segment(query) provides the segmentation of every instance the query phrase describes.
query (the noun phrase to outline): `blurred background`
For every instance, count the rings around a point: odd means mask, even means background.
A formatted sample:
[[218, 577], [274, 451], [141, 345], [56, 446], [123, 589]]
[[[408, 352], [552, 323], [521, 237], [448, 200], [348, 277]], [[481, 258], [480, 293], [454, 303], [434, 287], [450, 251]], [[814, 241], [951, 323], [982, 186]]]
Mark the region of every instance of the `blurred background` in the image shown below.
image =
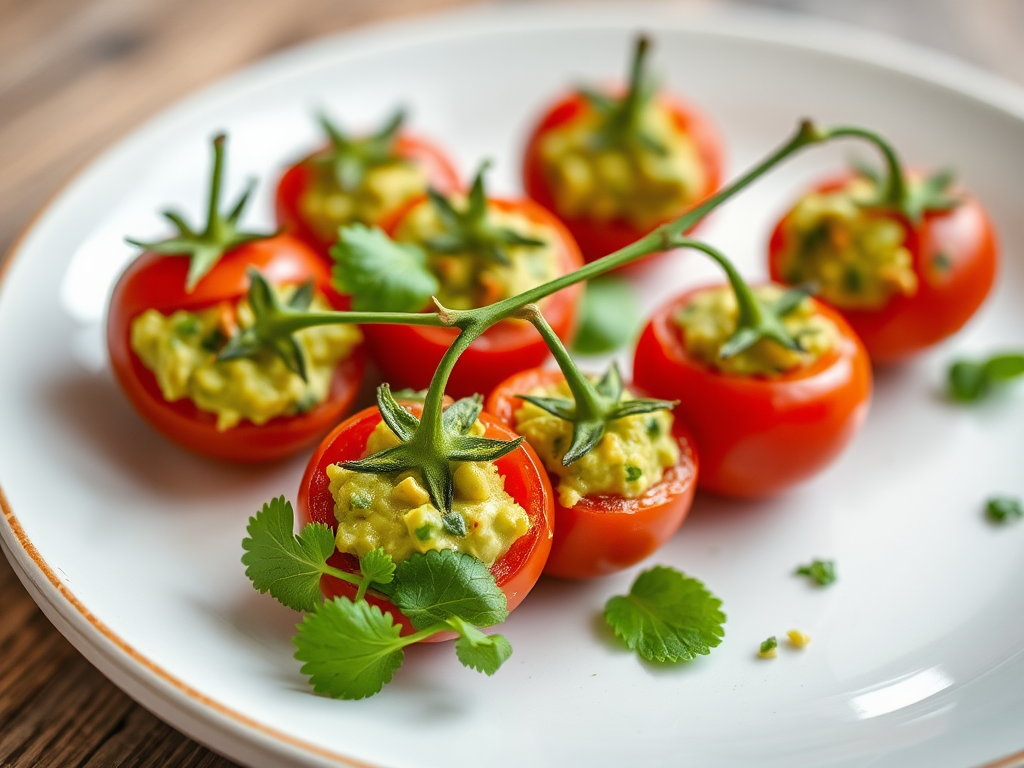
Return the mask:
[[[471, 0], [61, 0], [0, 0], [0, 254], [6, 254], [36, 211], [99, 152], [178, 99], [236, 69], [289, 46], [369, 23], [474, 4]], [[105, 680], [47, 622], [0, 557], [0, 767], [56, 766], [190, 766], [232, 765], [160, 723]], [[806, 14], [862, 27], [937, 49], [994, 72], [1024, 88], [1024, 0], [677, 0], [665, 4], [700, 11], [742, 6]], [[518, 5], [541, 5], [540, 0], [503, 0]]]

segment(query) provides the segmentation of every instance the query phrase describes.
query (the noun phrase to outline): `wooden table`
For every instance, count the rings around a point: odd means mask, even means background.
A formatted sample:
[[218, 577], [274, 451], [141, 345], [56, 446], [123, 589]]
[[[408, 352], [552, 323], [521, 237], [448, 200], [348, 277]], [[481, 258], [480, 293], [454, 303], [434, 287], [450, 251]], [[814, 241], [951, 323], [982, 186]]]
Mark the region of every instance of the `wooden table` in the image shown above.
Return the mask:
[[[92, 157], [158, 111], [210, 81], [284, 47], [363, 23], [462, 4], [466, 0], [80, 0], [0, 0], [0, 253], [6, 253], [37, 210]], [[0, 768], [138, 766], [153, 768], [232, 765], [160, 722], [128, 698], [91, 667], [40, 613], [6, 563], [0, 557]], [[754, 4], [812, 13], [852, 22], [927, 44], [973, 61], [1024, 84], [1024, 2], [1013, 0], [765, 0]]]

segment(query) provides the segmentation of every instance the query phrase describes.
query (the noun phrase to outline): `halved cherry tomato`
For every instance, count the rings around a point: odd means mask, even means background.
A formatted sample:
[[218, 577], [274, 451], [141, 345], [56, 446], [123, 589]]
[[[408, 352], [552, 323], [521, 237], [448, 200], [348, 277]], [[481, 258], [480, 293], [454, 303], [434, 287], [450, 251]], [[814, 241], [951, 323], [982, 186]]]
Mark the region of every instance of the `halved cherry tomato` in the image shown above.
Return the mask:
[[[530, 446], [524, 442], [521, 447], [496, 461], [506, 491], [528, 514], [532, 525], [527, 533], [514, 542], [509, 550], [491, 566], [490, 570], [506, 597], [508, 610], [513, 610], [524, 599], [539, 578], [551, 548], [554, 516], [551, 487], [542, 463]], [[306, 522], [318, 522], [338, 528], [326, 470], [329, 465], [358, 459], [363, 456], [369, 436], [382, 420], [377, 407], [370, 407], [355, 414], [337, 427], [323, 440], [308, 464], [298, 492], [297, 507], [301, 519]], [[387, 599], [371, 590], [365, 597], [369, 602], [392, 614], [395, 622], [403, 626], [402, 635], [414, 632], [409, 620]], [[321, 580], [321, 589], [328, 598], [339, 596], [354, 597], [356, 589], [353, 584], [325, 575]], [[502, 440], [513, 440], [518, 436], [485, 411], [478, 418], [486, 426], [485, 437]], [[358, 561], [354, 556], [335, 551], [328, 563], [349, 572], [358, 572]], [[420, 403], [406, 403], [408, 410], [417, 416], [423, 411]], [[444, 633], [429, 639], [448, 639], [454, 635]]]
[[[304, 242], [330, 263], [329, 249], [337, 240], [336, 233], [326, 238], [307, 219], [301, 208], [300, 201], [313, 182], [314, 171], [309, 162], [320, 153], [313, 153], [287, 169], [278, 183], [275, 200], [277, 222], [291, 234]], [[452, 163], [445, 152], [430, 141], [418, 136], [403, 133], [395, 140], [395, 153], [397, 157], [412, 162], [422, 168], [430, 186], [443, 193], [448, 193], [458, 190], [461, 185], [459, 177]], [[385, 213], [385, 218], [393, 215], [394, 211]], [[367, 224], [378, 225], [382, 223], [378, 221]]]
[[[566, 578], [589, 578], [613, 573], [639, 562], [664, 544], [681, 526], [692, 504], [698, 473], [698, 461], [691, 437], [677, 419], [672, 429], [680, 450], [679, 462], [666, 470], [663, 480], [635, 499], [605, 494], [584, 496], [574, 507], [566, 508], [554, 495], [555, 535], [545, 574]], [[525, 394], [538, 387], [546, 387], [565, 381], [561, 372], [535, 368], [514, 375], [499, 384], [488, 397], [485, 408], [515, 430], [515, 411], [523, 404], [515, 395]], [[550, 474], [551, 484], [557, 484], [558, 478]]]
[[[560, 212], [546, 173], [540, 151], [541, 142], [547, 133], [568, 124], [584, 115], [591, 109], [585, 97], [578, 92], [572, 92], [555, 102], [542, 117], [529, 138], [524, 155], [523, 180], [527, 196], [551, 211], [562, 220], [576, 240], [585, 259], [591, 261], [629, 245], [665, 221], [660, 222], [646, 230], [639, 229], [623, 219], [602, 220], [586, 217], [569, 217]], [[678, 217], [710, 196], [719, 188], [724, 170], [724, 152], [719, 132], [709, 117], [696, 107], [666, 94], [660, 94], [655, 97], [671, 116], [677, 128], [691, 137], [705, 172], [705, 183], [692, 202], [666, 222]]]
[[[538, 332], [527, 321], [505, 320], [490, 328], [464, 352], [455, 366], [448, 383], [447, 393], [456, 398], [486, 392], [514, 372], [539, 365], [548, 357], [549, 351]], [[380, 324], [363, 326], [373, 359], [393, 388], [423, 389], [427, 387], [443, 355], [459, 333], [454, 329]], [[529, 200], [507, 200], [490, 198], [487, 203], [503, 211], [514, 211], [545, 227], [553, 234], [561, 275], [582, 267], [583, 261], [575, 242], [563, 225], [549, 212]], [[564, 340], [569, 339], [575, 329], [577, 304], [583, 289], [580, 283], [551, 295], [540, 304], [543, 314], [557, 335]], [[430, 204], [425, 196], [412, 202], [391, 221], [386, 223], [385, 230], [392, 236], [401, 226], [403, 221], [417, 206]]]
[[840, 330], [836, 345], [810, 365], [771, 378], [720, 373], [687, 352], [682, 331], [674, 317], [702, 287], [675, 298], [657, 310], [640, 337], [634, 359], [634, 381], [654, 397], [678, 400], [674, 413], [692, 432], [701, 463], [699, 487], [717, 494], [739, 497], [759, 497], [774, 494], [817, 473], [833, 460], [857, 431], [867, 414], [871, 390], [871, 366], [863, 346], [839, 313], [820, 302], [815, 307]]
[[233, 306], [247, 294], [250, 281], [246, 271], [250, 266], [258, 269], [271, 285], [296, 284], [312, 279], [316, 287], [336, 309], [346, 308], [346, 301], [331, 288], [329, 271], [318, 256], [302, 243], [286, 235], [246, 243], [226, 253], [189, 294], [185, 289], [189, 258], [144, 253], [128, 267], [115, 286], [108, 313], [107, 340], [112, 366], [118, 382], [135, 409], [160, 433], [189, 450], [218, 459], [240, 462], [265, 462], [283, 458], [318, 440], [347, 412], [361, 385], [366, 358], [361, 344], [337, 366], [327, 400], [301, 414], [273, 418], [260, 426], [246, 420], [225, 431], [217, 431], [215, 414], [198, 409], [190, 399], [166, 402], [153, 373], [145, 367], [130, 346], [130, 323], [146, 309], [155, 309], [166, 315], [178, 310], [197, 311], [223, 303]]
[[[982, 304], [993, 283], [997, 267], [997, 241], [993, 226], [984, 208], [975, 197], [961, 192], [961, 203], [949, 211], [926, 211], [918, 225], [896, 212], [873, 212], [872, 215], [890, 217], [902, 225], [906, 233], [904, 245], [912, 255], [918, 289], [911, 295], [896, 293], [879, 310], [836, 306], [862, 340], [873, 362], [888, 363], [900, 361], [952, 335], [968, 321]], [[769, 242], [769, 269], [773, 281], [785, 282], [783, 257], [790, 247], [785, 225], [792, 211], [778, 222]], [[812, 192], [831, 192], [843, 188], [854, 177], [846, 176], [819, 184]]]

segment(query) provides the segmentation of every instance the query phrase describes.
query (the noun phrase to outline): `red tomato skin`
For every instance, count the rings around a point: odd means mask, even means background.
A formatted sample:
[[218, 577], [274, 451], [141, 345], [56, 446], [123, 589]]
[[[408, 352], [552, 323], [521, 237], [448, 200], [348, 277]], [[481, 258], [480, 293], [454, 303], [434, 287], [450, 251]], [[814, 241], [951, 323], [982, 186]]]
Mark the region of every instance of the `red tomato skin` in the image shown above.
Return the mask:
[[[299, 204], [303, 195], [310, 185], [312, 174], [307, 162], [317, 153], [313, 153], [286, 169], [278, 184], [275, 197], [275, 211], [278, 224], [292, 235], [305, 243], [330, 264], [332, 263], [329, 251], [336, 239], [324, 240], [307, 221]], [[430, 185], [442, 193], [451, 193], [461, 188], [460, 178], [452, 162], [444, 151], [430, 141], [414, 135], [401, 134], [396, 141], [396, 154], [423, 167]]]
[[[882, 307], [876, 310], [836, 307], [862, 340], [872, 361], [877, 364], [889, 364], [903, 361], [955, 333], [970, 319], [983, 303], [994, 282], [998, 266], [998, 245], [994, 227], [984, 208], [974, 196], [966, 195], [960, 205], [949, 211], [927, 212], [917, 226], [899, 214], [885, 213], [901, 223], [907, 232], [905, 243], [913, 258], [913, 267], [918, 279], [918, 289], [912, 297], [897, 293]], [[777, 223], [769, 241], [769, 270], [773, 280], [784, 283], [782, 258], [789, 245], [784, 229], [788, 214]], [[815, 192], [827, 192], [842, 188], [850, 180], [849, 176], [828, 181], [815, 188]], [[948, 259], [949, 268], [939, 271], [934, 266], [936, 256], [941, 253]]]
[[[506, 320], [490, 328], [463, 353], [453, 370], [445, 392], [456, 398], [487, 392], [498, 383], [515, 372], [542, 364], [549, 357], [549, 351], [536, 329], [526, 321]], [[444, 354], [459, 333], [455, 329], [381, 324], [363, 326], [371, 356], [385, 379], [395, 388], [409, 388], [420, 390], [427, 388]], [[504, 211], [517, 211], [557, 232], [557, 246], [562, 275], [583, 266], [582, 257], [571, 235], [552, 214], [529, 200], [490, 199], [489, 203]], [[583, 289], [582, 284], [575, 284], [547, 298], [541, 305], [545, 318], [559, 337], [567, 343], [576, 328], [577, 308]], [[426, 196], [413, 201], [384, 228], [392, 237], [411, 210], [426, 201]]]
[[[640, 230], [623, 220], [596, 221], [586, 217], [564, 217], [558, 211], [554, 196], [543, 169], [539, 147], [545, 134], [574, 120], [588, 108], [585, 99], [577, 92], [571, 92], [555, 102], [539, 121], [528, 140], [524, 154], [523, 181], [526, 195], [560, 218], [576, 240], [585, 259], [589, 262], [627, 246], [647, 234], [651, 230]], [[693, 141], [706, 172], [706, 181], [703, 189], [688, 209], [695, 207], [716, 192], [720, 186], [724, 171], [724, 153], [722, 139], [712, 120], [697, 107], [672, 96], [660, 94], [657, 98], [668, 110], [680, 130], [688, 134]], [[649, 262], [652, 257], [647, 257], [641, 263]]]
[[273, 238], [245, 244], [227, 253], [189, 294], [184, 289], [189, 259], [144, 253], [127, 268], [115, 286], [108, 311], [107, 340], [111, 363], [116, 379], [133, 407], [153, 428], [182, 447], [205, 456], [230, 462], [256, 463], [280, 460], [315, 442], [346, 413], [359, 390], [365, 366], [365, 353], [361, 344], [337, 367], [328, 399], [306, 413], [274, 418], [259, 427], [245, 419], [232, 429], [217, 431], [215, 415], [200, 410], [187, 398], [172, 403], [165, 401], [153, 373], [145, 367], [130, 347], [130, 321], [150, 307], [167, 314], [179, 309], [197, 311], [225, 301], [234, 303], [246, 295], [250, 283], [246, 271], [250, 266], [257, 267], [271, 284], [303, 282], [311, 278], [334, 308], [345, 308], [346, 301], [330, 287], [329, 272], [320, 259], [302, 243], [282, 234]]
[[[640, 497], [630, 499], [615, 495], [585, 496], [572, 508], [563, 507], [554, 493], [555, 535], [545, 574], [561, 578], [584, 579], [607, 575], [627, 568], [646, 558], [673, 536], [683, 523], [692, 504], [698, 476], [698, 461], [691, 436], [677, 421], [673, 431], [680, 449], [680, 460], [666, 471], [664, 479]], [[515, 429], [514, 413], [522, 403], [515, 396], [539, 387], [561, 382], [565, 378], [560, 372], [534, 368], [514, 375], [498, 385], [489, 396], [485, 407], [511, 429]], [[548, 474], [552, 487], [556, 486], [558, 477]]]
[[[539, 579], [551, 550], [554, 519], [553, 496], [547, 474], [533, 449], [524, 442], [521, 447], [494, 462], [505, 481], [505, 489], [533, 520], [532, 528], [513, 544], [509, 551], [489, 568], [506, 597], [509, 612], [518, 606]], [[324, 523], [336, 531], [337, 525], [326, 469], [331, 464], [362, 458], [370, 434], [382, 419], [377, 408], [373, 406], [356, 413], [334, 429], [321, 443], [309, 461], [298, 491], [297, 505], [300, 521]], [[367, 601], [392, 614], [396, 624], [402, 624], [402, 636], [416, 631], [408, 620], [392, 603], [382, 596], [369, 592], [366, 596]], [[320, 587], [328, 599], [338, 596], [355, 598], [356, 586], [334, 577], [323, 576]], [[487, 428], [484, 436], [495, 439], [510, 440], [519, 436], [486, 411], [479, 418]], [[331, 565], [350, 572], [359, 570], [356, 557], [335, 551], [329, 561]], [[428, 638], [427, 642], [454, 638], [454, 633], [442, 633]], [[414, 415], [421, 415], [422, 405], [415, 403], [406, 405]]]
[[634, 362], [634, 380], [653, 396], [680, 401], [673, 413], [691, 430], [701, 462], [699, 487], [724, 496], [755, 498], [775, 495], [819, 472], [835, 458], [858, 430], [868, 411], [872, 386], [871, 365], [862, 344], [838, 312], [819, 302], [818, 309], [839, 327], [838, 345], [809, 366], [772, 379], [721, 374], [686, 352], [681, 330], [672, 318], [701, 287], [670, 301], [656, 312], [639, 339]]

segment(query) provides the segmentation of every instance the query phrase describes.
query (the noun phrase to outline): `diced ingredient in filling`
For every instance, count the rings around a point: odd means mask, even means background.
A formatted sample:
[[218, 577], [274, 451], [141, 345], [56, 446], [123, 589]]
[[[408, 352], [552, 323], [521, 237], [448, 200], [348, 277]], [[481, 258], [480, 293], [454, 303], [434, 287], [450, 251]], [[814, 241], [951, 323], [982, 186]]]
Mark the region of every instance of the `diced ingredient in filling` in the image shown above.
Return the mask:
[[[783, 317], [783, 325], [803, 351], [787, 349], [772, 339], [761, 339], [744, 351], [723, 360], [721, 356], [722, 347], [736, 331], [738, 310], [735, 294], [729, 286], [698, 291], [677, 313], [675, 319], [681, 330], [686, 350], [689, 354], [721, 372], [744, 376], [775, 376], [811, 364], [834, 347], [839, 337], [839, 331], [833, 322], [816, 310], [814, 301], [808, 298]], [[760, 286], [752, 289], [757, 298], [765, 302], [777, 301], [785, 291], [778, 286]]]
[[[390, 474], [357, 473], [332, 464], [326, 470], [335, 504], [335, 515], [338, 523], [336, 545], [339, 551], [362, 557], [380, 546], [398, 563], [418, 552], [446, 549], [471, 554], [489, 566], [505, 554], [516, 540], [528, 532], [530, 525], [529, 515], [504, 489], [504, 480], [494, 462], [456, 462], [453, 467], [455, 495], [452, 510], [465, 521], [466, 535], [459, 536], [449, 533], [443, 525], [441, 512], [432, 504], [420, 473], [416, 470]], [[398, 444], [398, 439], [386, 424], [381, 422], [370, 435], [364, 455], [370, 455]], [[486, 431], [478, 420], [470, 434], [481, 435]]]
[[306, 164], [311, 174], [311, 182], [300, 198], [298, 204], [303, 216], [320, 238], [326, 241], [336, 241], [338, 227], [349, 223], [360, 223], [371, 226], [379, 223], [384, 216], [426, 190], [427, 184], [426, 172], [419, 166], [398, 157], [391, 161], [368, 168], [357, 187], [352, 190], [343, 190], [331, 165], [311, 163]]
[[[246, 300], [235, 305], [226, 303], [195, 312], [177, 311], [168, 316], [154, 309], [147, 310], [131, 321], [130, 346], [146, 368], [154, 374], [164, 398], [171, 403], [187, 397], [201, 410], [216, 414], [218, 431], [230, 429], [244, 419], [260, 426], [276, 416], [291, 416], [309, 410], [327, 399], [336, 365], [349, 355], [362, 336], [356, 326], [336, 325], [306, 329], [295, 334], [305, 356], [307, 381], [291, 371], [278, 356], [263, 351], [254, 357], [217, 362], [216, 354], [237, 327], [246, 328], [253, 322], [253, 314]], [[310, 306], [315, 309], [330, 309], [328, 303], [318, 294]], [[287, 286], [278, 293], [288, 296], [295, 288]]]
[[676, 216], [699, 197], [707, 182], [706, 173], [694, 142], [677, 124], [673, 115], [664, 104], [652, 99], [640, 112], [638, 129], [633, 133], [650, 140], [601, 141], [601, 118], [590, 106], [575, 120], [552, 130], [542, 137], [538, 150], [559, 215], [569, 218], [585, 218], [599, 221], [624, 220], [638, 229], [646, 230]]
[[787, 637], [792, 645], [798, 648], [804, 648], [812, 641], [809, 635], [796, 629], [787, 630]]
[[[666, 469], [675, 465], [679, 459], [679, 447], [672, 433], [673, 416], [667, 411], [633, 415], [610, 421], [603, 437], [593, 450], [567, 467], [562, 464], [562, 459], [571, 444], [573, 425], [524, 400], [523, 405], [514, 412], [516, 431], [523, 435], [541, 458], [549, 472], [558, 477], [559, 502], [563, 507], [572, 508], [585, 496], [602, 495], [615, 495], [627, 498], [637, 498], [662, 481]], [[572, 397], [565, 381], [553, 386], [538, 387], [525, 394], [542, 397]], [[627, 390], [622, 400], [635, 399]]]
[[[525, 238], [540, 241], [544, 245], [506, 245], [501, 249], [508, 263], [481, 253], [439, 253], [427, 247], [428, 267], [437, 277], [441, 285], [437, 298], [446, 307], [454, 309], [470, 309], [488, 305], [530, 289], [558, 277], [561, 273], [559, 258], [555, 244], [559, 235], [548, 227], [537, 223], [521, 213], [488, 206], [487, 221], [491, 227], [508, 229]], [[433, 205], [425, 202], [411, 210], [395, 233], [395, 240], [423, 244], [443, 235], [444, 227]], [[456, 205], [466, 204], [457, 200]]]
[[856, 179], [843, 188], [828, 192], [813, 193], [803, 197], [785, 219], [783, 225], [785, 248], [780, 257], [781, 273], [789, 284], [812, 282], [818, 287], [818, 295], [832, 305], [843, 308], [875, 309], [884, 306], [893, 295], [915, 295], [918, 285], [911, 252], [904, 245], [907, 234], [905, 226], [898, 220], [871, 210], [868, 204], [874, 199], [876, 185], [865, 179]]

